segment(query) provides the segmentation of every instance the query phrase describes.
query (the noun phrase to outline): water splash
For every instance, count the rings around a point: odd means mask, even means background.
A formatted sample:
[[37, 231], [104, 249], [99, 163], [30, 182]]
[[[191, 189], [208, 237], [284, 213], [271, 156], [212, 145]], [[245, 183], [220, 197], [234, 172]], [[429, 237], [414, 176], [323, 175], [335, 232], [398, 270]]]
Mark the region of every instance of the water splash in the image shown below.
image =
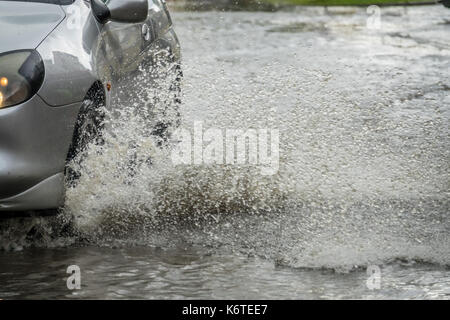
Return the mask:
[[[175, 166], [170, 161], [170, 148], [161, 148], [147, 121], [150, 115], [135, 111], [141, 97], [148, 101], [167, 101], [158, 97], [162, 93], [143, 85], [141, 95], [121, 104], [101, 147], [91, 147], [81, 167], [82, 176], [76, 188], [68, 190], [65, 216], [72, 242], [86, 241], [98, 245], [142, 245], [167, 247], [180, 245], [201, 246], [209, 250], [229, 250], [262, 257], [293, 267], [330, 268], [347, 271], [357, 266], [382, 263], [399, 259], [424, 261], [448, 265], [450, 260], [448, 184], [448, 111], [444, 86], [433, 85], [437, 80], [448, 78], [448, 54], [441, 48], [416, 43], [413, 50], [380, 40], [380, 36], [363, 30], [342, 28], [343, 21], [339, 17], [327, 25], [327, 34], [310, 34], [311, 28], [295, 37], [285, 33], [283, 24], [300, 26], [307, 17], [286, 13], [249, 15], [217, 13], [180, 13], [174, 17], [186, 28], [178, 28], [185, 54], [184, 64], [183, 127], [191, 128], [194, 121], [201, 120], [206, 128], [276, 128], [280, 130], [280, 171], [272, 176], [262, 176], [257, 168], [250, 166]], [[61, 224], [49, 231], [49, 223], [38, 219], [31, 223], [44, 237], [43, 243], [54, 243], [51, 238], [63, 239]], [[409, 25], [397, 20], [389, 27], [401, 30]], [[8, 228], [8, 233], [2, 235], [2, 243], [13, 231]], [[438, 60], [426, 60], [430, 55], [439, 55]], [[351, 24], [358, 23], [358, 16], [352, 18]], [[312, 25], [317, 25], [324, 17], [319, 17]], [[399, 19], [397, 14], [389, 19]]]

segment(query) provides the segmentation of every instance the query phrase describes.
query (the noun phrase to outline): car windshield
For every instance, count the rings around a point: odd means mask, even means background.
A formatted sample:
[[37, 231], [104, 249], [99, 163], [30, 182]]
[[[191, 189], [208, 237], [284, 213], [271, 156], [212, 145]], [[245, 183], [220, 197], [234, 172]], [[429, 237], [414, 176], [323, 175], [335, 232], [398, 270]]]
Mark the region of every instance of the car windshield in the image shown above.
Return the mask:
[[64, 5], [72, 4], [75, 1], [73, 0], [0, 0], [1, 1], [12, 1], [29, 2], [35, 2], [51, 4]]

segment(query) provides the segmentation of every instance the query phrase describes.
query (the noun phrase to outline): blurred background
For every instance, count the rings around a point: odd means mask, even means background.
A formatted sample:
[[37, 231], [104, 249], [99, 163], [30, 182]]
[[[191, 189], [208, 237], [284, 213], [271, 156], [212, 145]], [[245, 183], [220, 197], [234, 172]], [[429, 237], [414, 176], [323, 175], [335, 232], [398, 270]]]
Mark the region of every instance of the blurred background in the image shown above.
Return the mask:
[[208, 10], [212, 9], [225, 10], [255, 10], [274, 11], [300, 5], [313, 6], [359, 6], [378, 5], [382, 6], [393, 5], [407, 5], [434, 4], [440, 1], [438, 0], [167, 0], [171, 7], [178, 9], [201, 10]]

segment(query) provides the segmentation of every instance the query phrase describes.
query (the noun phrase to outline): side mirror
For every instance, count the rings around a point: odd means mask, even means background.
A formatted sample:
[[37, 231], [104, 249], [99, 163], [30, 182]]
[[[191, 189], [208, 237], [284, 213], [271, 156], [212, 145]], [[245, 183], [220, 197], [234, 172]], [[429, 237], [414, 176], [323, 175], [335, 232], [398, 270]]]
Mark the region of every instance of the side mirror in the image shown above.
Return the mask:
[[142, 22], [146, 20], [148, 15], [148, 0], [91, 0], [91, 6], [94, 16], [101, 24], [111, 21], [127, 23], [137, 23]]

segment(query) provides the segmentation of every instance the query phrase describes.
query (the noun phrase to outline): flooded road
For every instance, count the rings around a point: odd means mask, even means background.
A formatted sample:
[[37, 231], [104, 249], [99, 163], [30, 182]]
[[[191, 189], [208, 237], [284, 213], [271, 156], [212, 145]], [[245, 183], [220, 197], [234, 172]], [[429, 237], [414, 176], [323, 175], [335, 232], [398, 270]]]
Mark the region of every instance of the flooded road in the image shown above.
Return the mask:
[[[183, 48], [184, 92], [182, 108], [183, 128], [190, 130], [200, 123], [203, 129], [235, 130], [266, 129], [279, 130], [279, 160], [274, 175], [262, 175], [260, 169], [251, 165], [173, 165], [167, 151], [155, 149], [143, 134], [138, 144], [132, 142], [144, 132], [145, 124], [128, 115], [114, 136], [110, 136], [103, 153], [92, 152], [84, 165], [84, 174], [77, 187], [68, 191], [66, 210], [60, 217], [4, 220], [0, 225], [0, 298], [131, 298], [270, 298], [274, 299], [347, 298], [361, 299], [374, 298], [450, 298], [449, 125], [450, 115], [450, 11], [437, 6], [402, 8], [382, 8], [380, 29], [368, 25], [365, 8], [300, 8], [287, 12], [175, 12], [172, 17]], [[135, 168], [131, 178], [120, 165], [129, 156], [131, 144], [137, 157], [152, 155], [153, 166]], [[67, 267], [77, 264], [81, 271], [81, 289], [71, 291], [66, 287]], [[378, 272], [379, 286], [368, 286], [367, 266]]]

